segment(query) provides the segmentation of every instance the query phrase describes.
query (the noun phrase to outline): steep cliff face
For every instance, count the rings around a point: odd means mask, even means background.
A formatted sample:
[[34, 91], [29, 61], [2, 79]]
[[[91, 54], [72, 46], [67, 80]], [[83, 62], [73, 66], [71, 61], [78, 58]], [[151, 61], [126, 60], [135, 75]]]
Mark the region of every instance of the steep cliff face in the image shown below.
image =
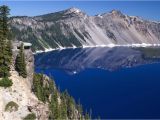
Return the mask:
[[[48, 118], [48, 105], [43, 103], [40, 101], [38, 99], [31, 91], [30, 87], [27, 82], [28, 80], [27, 78], [25, 79], [21, 77], [16, 73], [18, 72], [13, 71], [12, 70], [10, 79], [12, 79], [13, 83], [13, 85], [9, 88], [0, 88], [0, 106], [1, 104], [0, 111], [0, 118], [3, 120], [21, 120], [27, 116], [29, 114], [33, 112], [34, 113], [35, 113], [37, 118], [39, 118], [39, 120], [47, 120]], [[17, 105], [18, 103], [18, 110], [13, 110], [6, 111], [5, 109], [7, 104], [12, 101], [15, 102]], [[30, 110], [29, 107], [30, 107], [34, 108]]]
[[33, 43], [33, 50], [42, 50], [55, 48], [70, 47], [83, 47], [88, 46], [121, 45], [144, 44], [160, 44], [160, 23], [151, 21], [145, 20], [139, 17], [133, 16], [129, 16], [122, 13], [120, 11], [114, 10], [108, 13], [101, 14], [94, 16], [90, 16], [80, 10], [76, 8], [73, 8], [62, 11], [39, 16], [31, 17], [14, 17], [10, 20], [11, 26], [13, 33], [16, 33], [15, 38], [17, 40], [29, 41], [29, 42]]
[[[25, 52], [25, 56], [27, 71], [27, 78], [20, 77], [16, 70], [15, 69], [15, 59], [19, 51], [14, 49], [13, 52], [13, 60], [10, 73], [11, 74], [10, 79], [12, 80], [13, 84], [11, 87], [7, 88], [0, 87], [0, 119], [5, 120], [21, 120], [25, 118], [28, 114], [33, 113], [35, 114], [38, 120], [46, 120], [48, 119], [49, 111], [48, 104], [46, 104], [38, 100], [38, 99], [33, 93], [31, 88], [33, 79], [34, 69], [34, 58], [33, 54], [31, 50], [26, 50]], [[16, 110], [13, 106], [9, 106], [9, 110], [6, 109], [7, 104], [11, 102], [14, 103], [18, 105], [18, 108]], [[30, 109], [31, 108], [33, 109]]]
[[85, 117], [82, 112], [81, 106], [77, 105], [72, 97], [67, 93], [62, 93], [57, 89], [55, 83], [54, 85], [54, 81], [45, 75], [39, 74], [34, 73], [34, 57], [32, 52], [30, 49], [24, 50], [25, 59], [27, 72], [27, 77], [25, 78], [21, 77], [17, 71], [15, 69], [15, 60], [19, 51], [20, 50], [15, 48], [14, 50], [13, 48], [13, 56], [10, 74], [12, 75], [8, 78], [14, 83], [11, 87], [0, 87], [0, 119], [5, 120], [21, 120], [25, 119], [27, 117], [27, 120], [29, 119], [28, 117], [35, 117], [35, 120], [39, 120], [58, 119], [85, 119]]
[[[34, 57], [33, 53], [31, 49], [26, 49], [24, 50], [25, 58], [26, 66], [27, 74], [27, 78], [26, 82], [30, 88], [31, 88], [33, 80], [34, 68]], [[13, 45], [12, 54], [13, 52], [12, 60], [11, 71], [16, 71], [15, 68], [15, 64], [16, 58], [19, 52], [19, 49], [17, 48], [18, 46], [17, 47], [17, 42], [13, 42], [13, 43], [12, 47]], [[18, 42], [18, 44], [21, 44], [21, 42]]]

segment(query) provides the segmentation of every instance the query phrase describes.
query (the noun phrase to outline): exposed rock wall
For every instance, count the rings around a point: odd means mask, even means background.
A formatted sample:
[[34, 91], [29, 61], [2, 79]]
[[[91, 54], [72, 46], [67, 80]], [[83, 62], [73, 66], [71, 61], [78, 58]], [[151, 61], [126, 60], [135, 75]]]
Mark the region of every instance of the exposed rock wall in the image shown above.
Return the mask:
[[[19, 52], [19, 50], [17, 49], [13, 49], [13, 56], [10, 74], [12, 75], [8, 78], [12, 80], [13, 84], [11, 87], [7, 87], [7, 88], [0, 87], [0, 120], [22, 120], [29, 114], [34, 113], [36, 116], [36, 120], [48, 120], [51, 112], [49, 105], [54, 102], [49, 97], [55, 93], [58, 94], [56, 98], [58, 102], [59, 106], [58, 107], [62, 106], [62, 100], [67, 100], [67, 98], [63, 99], [61, 97], [62, 94], [58, 91], [55, 84], [51, 84], [53, 85], [52, 89], [50, 89], [50, 93], [47, 95], [49, 96], [47, 100], [42, 102], [37, 97], [33, 89], [34, 88], [33, 83], [34, 68], [34, 58], [33, 54], [31, 50], [24, 50], [26, 63], [27, 73], [27, 78], [25, 78], [21, 77], [15, 69], [15, 61], [16, 57]], [[78, 119], [83, 118], [83, 116], [78, 110], [76, 104], [73, 104], [73, 109], [72, 115], [67, 116], [68, 119]], [[52, 81], [48, 76], [44, 75], [42, 75], [42, 79], [38, 79], [41, 80], [42, 84], [42, 86], [41, 87], [45, 89], [47, 87], [49, 88]], [[9, 102], [13, 102], [17, 104], [18, 105], [18, 109], [10, 108], [13, 110], [5, 110], [6, 106]], [[52, 116], [53, 118], [55, 114], [52, 114]], [[51, 111], [54, 113], [55, 111]], [[42, 94], [42, 95], [46, 96], [43, 94]], [[56, 112], [60, 112], [58, 111], [56, 111]]]
[[[15, 61], [16, 57], [19, 52], [19, 50], [17, 49], [13, 49], [13, 56], [10, 74], [11, 74], [10, 79], [12, 80], [13, 84], [11, 87], [7, 88], [0, 87], [0, 120], [21, 120], [26, 116], [31, 113], [35, 113], [37, 120], [48, 120], [49, 111], [48, 104], [46, 104], [38, 100], [38, 99], [32, 91], [32, 86], [34, 70], [34, 57], [32, 52], [29, 48], [29, 50], [24, 50], [26, 63], [27, 74], [27, 78], [20, 77], [17, 71], [15, 71]], [[18, 104], [18, 106], [19, 106], [17, 111], [5, 111], [6, 104], [12, 101]], [[16, 48], [15, 45], [14, 47]]]
[[[27, 49], [26, 51], [24, 48], [25, 60], [26, 64], [27, 76], [27, 81], [26, 81], [29, 87], [31, 88], [33, 79], [34, 69], [34, 57], [33, 53], [31, 49]], [[15, 48], [11, 51], [13, 51], [12, 63], [11, 67], [11, 71], [15, 71], [15, 61], [17, 56], [19, 52], [19, 49], [15, 49], [17, 48], [14, 46]]]
[[[32, 113], [32, 112], [36, 114], [37, 120], [48, 120], [48, 116], [49, 112], [48, 108], [48, 104], [45, 104], [38, 100], [36, 96], [31, 92], [30, 86], [29, 86], [27, 81], [30, 79], [26, 78], [23, 78], [18, 75], [16, 71], [11, 71], [11, 75], [10, 79], [12, 79], [13, 83], [13, 85], [9, 88], [4, 88], [0, 87], [0, 119], [3, 120], [21, 120], [30, 113]], [[9, 112], [10, 111], [5, 111], [5, 107], [8, 102], [11, 102], [9, 101], [13, 101], [19, 105], [17, 106], [19, 106], [17, 111]]]

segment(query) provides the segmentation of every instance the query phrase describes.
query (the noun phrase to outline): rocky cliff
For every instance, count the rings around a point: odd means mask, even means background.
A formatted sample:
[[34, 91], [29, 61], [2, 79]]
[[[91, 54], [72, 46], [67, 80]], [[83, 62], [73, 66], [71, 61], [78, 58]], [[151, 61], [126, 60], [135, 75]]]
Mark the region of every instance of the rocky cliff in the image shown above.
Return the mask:
[[[25, 49], [24, 51], [26, 64], [27, 76], [28, 81], [27, 79], [26, 82], [30, 88], [31, 88], [33, 80], [34, 70], [34, 56], [31, 49]], [[16, 42], [13, 42], [12, 47], [13, 45], [12, 49], [13, 47], [12, 51], [13, 55], [12, 56], [12, 60], [11, 71], [16, 71], [15, 68], [15, 64], [16, 58], [19, 52], [19, 49], [16, 48], [22, 43], [22, 41], [19, 42], [18, 41]], [[17, 43], [18, 42], [18, 43], [19, 45], [17, 45]]]
[[[40, 120], [57, 119], [61, 118], [66, 119], [77, 119], [84, 118], [83, 114], [81, 113], [73, 99], [67, 94], [60, 93], [57, 89], [55, 83], [54, 85], [54, 81], [45, 75], [39, 74], [34, 73], [34, 57], [32, 52], [30, 49], [24, 50], [25, 55], [25, 59], [27, 71], [27, 77], [25, 78], [21, 77], [15, 69], [15, 59], [17, 55], [19, 50], [17, 49], [13, 49], [13, 56], [11, 68], [10, 75], [9, 79], [12, 80], [13, 83], [11, 87], [0, 87], [0, 120], [26, 120], [33, 118], [36, 120]], [[67, 101], [70, 101], [68, 105]]]
[[[20, 76], [14, 68], [16, 55], [18, 54], [18, 51], [14, 50], [13, 53], [13, 60], [10, 73], [11, 74], [10, 79], [12, 80], [13, 84], [11, 87], [7, 88], [0, 87], [0, 119], [3, 120], [22, 120], [24, 117], [33, 112], [39, 120], [47, 120], [49, 111], [48, 106], [48, 105], [38, 100], [38, 99], [32, 91], [32, 89], [31, 89], [34, 71], [34, 58], [31, 50], [25, 51], [25, 53], [27, 72], [28, 73], [27, 78], [24, 78]], [[7, 104], [11, 102], [13, 102], [18, 105], [18, 108], [16, 110], [14, 107], [10, 106], [9, 110], [6, 109]], [[28, 109], [31, 107], [32, 107], [32, 109]]]
[[139, 17], [126, 15], [117, 10], [113, 10], [110, 12], [92, 16], [87, 15], [86, 13], [76, 8], [71, 8], [66, 10], [54, 13], [47, 14], [39, 16], [31, 17], [24, 16], [22, 17], [15, 17], [11, 18], [10, 22], [13, 33], [15, 33], [14, 40], [21, 40], [31, 42], [33, 45], [33, 50], [49, 50], [54, 48], [75, 47], [97, 46], [101, 46], [128, 45], [160, 45], [160, 23], [143, 19]]

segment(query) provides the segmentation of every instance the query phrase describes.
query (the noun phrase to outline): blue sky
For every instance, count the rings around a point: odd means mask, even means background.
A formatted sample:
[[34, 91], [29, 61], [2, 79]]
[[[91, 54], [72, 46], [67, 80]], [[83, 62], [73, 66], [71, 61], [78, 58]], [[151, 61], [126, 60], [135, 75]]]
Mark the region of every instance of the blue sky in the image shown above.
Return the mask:
[[121, 11], [126, 14], [136, 16], [140, 16], [143, 18], [147, 19], [160, 21], [160, 1], [151, 2], [151, 1], [127, 1], [84, 1], [58, 1], [33, 1], [6, 1], [2, 0], [0, 3], [0, 5], [3, 5], [4, 4], [9, 6], [11, 10], [11, 15], [14, 16], [25, 16], [23, 15], [31, 16], [40, 15], [48, 13], [50, 13], [66, 9], [72, 7], [76, 7], [80, 9], [90, 15], [95, 15], [101, 13], [108, 12], [114, 9], [120, 10]]

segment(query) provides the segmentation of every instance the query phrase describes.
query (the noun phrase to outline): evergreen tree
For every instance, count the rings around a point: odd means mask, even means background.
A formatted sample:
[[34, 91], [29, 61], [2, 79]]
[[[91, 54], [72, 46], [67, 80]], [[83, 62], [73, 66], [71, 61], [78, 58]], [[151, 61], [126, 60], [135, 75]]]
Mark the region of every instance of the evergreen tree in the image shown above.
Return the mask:
[[82, 120], [83, 118], [82, 114], [83, 116], [83, 109], [81, 103], [80, 105], [80, 101], [79, 99], [77, 106], [76, 107], [80, 115], [80, 118], [78, 119]]
[[11, 46], [11, 41], [7, 38], [9, 38], [9, 33], [10, 35], [8, 25], [8, 19], [10, 8], [9, 10], [8, 6], [2, 5], [4, 6], [0, 6], [0, 77], [8, 77], [9, 75], [10, 66], [11, 62], [12, 55]]
[[15, 67], [16, 71], [20, 74], [19, 75], [25, 78], [27, 77], [26, 65], [25, 60], [24, 52], [23, 48], [23, 44], [21, 44], [20, 48], [19, 53], [16, 58]]
[[3, 38], [3, 40], [6, 40], [9, 36], [8, 37], [9, 33], [8, 20], [9, 18], [7, 17], [11, 14], [9, 14], [10, 10], [8, 7], [9, 6], [2, 5], [4, 6], [0, 6], [0, 17], [1, 21], [0, 19], [1, 23], [1, 30], [3, 31], [1, 31]]
[[60, 106], [61, 114], [60, 112], [61, 116], [60, 115], [61, 119], [67, 119], [67, 105], [66, 101], [67, 101], [64, 94], [62, 92], [61, 98], [61, 102]]
[[[39, 100], [40, 100], [45, 103], [46, 102], [50, 103], [49, 104], [49, 120], [53, 120], [55, 119], [59, 120], [74, 119], [80, 119], [78, 120], [87, 119], [91, 119], [91, 115], [89, 113], [83, 114], [82, 105], [81, 106], [80, 101], [77, 105], [76, 103], [72, 96], [70, 96], [66, 90], [62, 93], [55, 87], [55, 83], [50, 78], [50, 80], [46, 82], [43, 81], [45, 81], [45, 77], [41, 74], [34, 74], [33, 85], [33, 91]], [[78, 110], [78, 117], [77, 114], [75, 112], [75, 110]], [[46, 83], [48, 82], [48, 84]]]
[[44, 100], [43, 97], [44, 99], [42, 92], [42, 87], [41, 83], [42, 79], [41, 81], [42, 77], [42, 75], [40, 74], [34, 74], [33, 83], [33, 90], [35, 94], [39, 100], [44, 101]]
[[60, 111], [58, 103], [58, 93], [56, 90], [51, 97], [51, 100], [49, 105], [50, 111], [49, 119], [60, 119]]

